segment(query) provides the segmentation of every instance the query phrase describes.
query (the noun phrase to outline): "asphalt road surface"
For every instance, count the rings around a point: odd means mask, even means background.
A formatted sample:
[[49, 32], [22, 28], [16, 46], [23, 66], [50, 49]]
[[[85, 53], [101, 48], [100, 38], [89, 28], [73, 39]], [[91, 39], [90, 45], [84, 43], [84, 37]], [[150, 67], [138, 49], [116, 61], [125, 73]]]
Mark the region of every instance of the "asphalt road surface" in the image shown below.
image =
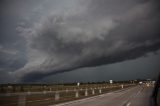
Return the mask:
[[119, 91], [109, 93], [101, 95], [94, 97], [89, 98], [75, 101], [65, 103], [54, 105], [52, 106], [149, 106], [150, 104], [150, 97], [152, 93], [153, 89], [153, 87], [141, 86], [137, 86], [135, 87]]

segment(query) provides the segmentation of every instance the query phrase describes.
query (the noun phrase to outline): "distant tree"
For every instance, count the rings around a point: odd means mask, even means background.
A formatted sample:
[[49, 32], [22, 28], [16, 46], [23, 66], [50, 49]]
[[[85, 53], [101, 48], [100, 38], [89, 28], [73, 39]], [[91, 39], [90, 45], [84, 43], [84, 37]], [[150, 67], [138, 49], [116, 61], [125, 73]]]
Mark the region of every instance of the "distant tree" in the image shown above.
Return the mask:
[[91, 82], [87, 82], [87, 84], [91, 84]]

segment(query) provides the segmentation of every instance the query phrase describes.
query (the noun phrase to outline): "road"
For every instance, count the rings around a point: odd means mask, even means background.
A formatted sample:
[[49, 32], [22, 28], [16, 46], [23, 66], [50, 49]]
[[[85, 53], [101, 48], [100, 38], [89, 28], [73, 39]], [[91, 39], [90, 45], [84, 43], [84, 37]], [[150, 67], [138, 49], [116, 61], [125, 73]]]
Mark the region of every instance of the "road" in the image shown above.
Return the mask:
[[149, 106], [150, 102], [150, 96], [152, 92], [153, 88], [154, 87], [141, 86], [137, 86], [129, 89], [113, 92], [105, 94], [98, 96], [85, 99], [70, 102], [54, 105], [51, 106]]

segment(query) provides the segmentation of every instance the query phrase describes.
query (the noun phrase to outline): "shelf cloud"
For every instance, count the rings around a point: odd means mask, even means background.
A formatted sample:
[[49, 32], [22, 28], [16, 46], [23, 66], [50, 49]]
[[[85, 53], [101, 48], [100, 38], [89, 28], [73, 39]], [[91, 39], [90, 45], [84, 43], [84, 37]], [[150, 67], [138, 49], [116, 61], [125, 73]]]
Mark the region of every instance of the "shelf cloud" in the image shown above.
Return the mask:
[[[53, 74], [65, 72], [84, 67], [91, 67], [125, 61], [138, 58], [144, 56], [150, 52], [156, 52], [160, 47], [160, 30], [159, 32], [160, 24], [160, 13], [159, 11], [160, 7], [160, 3], [156, 0], [86, 0], [78, 0], [75, 4], [71, 4], [66, 11], [58, 11], [58, 8], [55, 13], [51, 13], [44, 16], [31, 26], [20, 25], [16, 28], [25, 39], [27, 43], [27, 56], [28, 60], [26, 64], [22, 67], [14, 72], [14, 73], [20, 81], [25, 82], [37, 80]], [[71, 6], [73, 5], [79, 5], [77, 6]]]

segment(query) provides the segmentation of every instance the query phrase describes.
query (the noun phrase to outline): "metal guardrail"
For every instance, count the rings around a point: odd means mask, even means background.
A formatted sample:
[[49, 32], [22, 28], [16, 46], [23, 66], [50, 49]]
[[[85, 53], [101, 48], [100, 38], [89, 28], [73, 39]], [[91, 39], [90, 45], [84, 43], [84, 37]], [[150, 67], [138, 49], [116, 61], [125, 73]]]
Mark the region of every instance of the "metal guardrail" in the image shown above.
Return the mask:
[[[65, 93], [74, 92], [74, 98], [79, 98], [80, 95], [79, 92], [84, 92], [84, 95], [85, 97], [89, 95], [88, 92], [89, 91], [91, 91], [91, 94], [94, 95], [95, 95], [95, 90], [97, 91], [98, 89], [98, 94], [104, 93], [103, 91], [104, 89], [115, 88], [119, 88], [123, 89], [123, 88], [128, 86], [132, 86], [134, 84], [127, 84], [127, 85], [111, 86], [95, 87], [96, 88], [91, 87], [93, 88], [88, 88], [82, 89], [82, 88], [70, 90], [66, 89], [67, 90], [52, 91], [35, 92], [28, 92], [12, 93], [2, 93], [1, 92], [0, 97], [2, 96], [3, 98], [4, 96], [7, 97], [14, 96], [18, 96], [18, 100], [17, 102], [19, 103], [11, 103], [13, 104], [17, 104], [19, 106], [25, 106], [26, 104], [26, 102], [34, 102], [32, 101], [28, 101], [26, 100], [26, 96], [33, 95], [50, 94], [54, 96], [54, 100], [57, 101], [61, 100], [59, 99], [64, 97], [61, 97], [60, 92], [61, 93]], [[8, 106], [12, 104], [3, 104], [5, 105], [1, 105], [4, 106]], [[42, 100], [38, 100], [40, 101], [44, 101]], [[48, 99], [44, 99], [45, 102], [45, 100], [46, 100]]]

